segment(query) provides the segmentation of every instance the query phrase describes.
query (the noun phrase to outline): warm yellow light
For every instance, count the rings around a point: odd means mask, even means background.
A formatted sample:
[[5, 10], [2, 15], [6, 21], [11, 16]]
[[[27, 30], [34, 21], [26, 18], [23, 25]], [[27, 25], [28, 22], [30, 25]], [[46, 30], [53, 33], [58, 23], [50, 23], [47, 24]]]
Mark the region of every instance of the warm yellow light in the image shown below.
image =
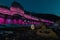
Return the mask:
[[31, 28], [33, 31], [35, 28], [35, 27], [32, 23]]

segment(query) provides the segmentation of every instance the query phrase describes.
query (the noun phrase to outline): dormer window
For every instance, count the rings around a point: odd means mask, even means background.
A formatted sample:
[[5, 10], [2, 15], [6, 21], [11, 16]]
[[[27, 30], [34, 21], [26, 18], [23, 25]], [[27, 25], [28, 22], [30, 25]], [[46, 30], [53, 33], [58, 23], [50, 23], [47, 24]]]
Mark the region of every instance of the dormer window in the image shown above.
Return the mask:
[[26, 20], [23, 21], [26, 22]]

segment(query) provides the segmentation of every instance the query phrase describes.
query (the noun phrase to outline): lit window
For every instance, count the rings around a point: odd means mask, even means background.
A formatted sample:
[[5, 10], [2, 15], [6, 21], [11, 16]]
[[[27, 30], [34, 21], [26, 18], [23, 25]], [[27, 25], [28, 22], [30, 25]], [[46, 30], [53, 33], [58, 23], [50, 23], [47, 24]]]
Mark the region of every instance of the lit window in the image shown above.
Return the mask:
[[12, 23], [11, 19], [6, 19], [6, 24], [11, 24]]
[[17, 20], [15, 18], [13, 21], [14, 24], [17, 24]]

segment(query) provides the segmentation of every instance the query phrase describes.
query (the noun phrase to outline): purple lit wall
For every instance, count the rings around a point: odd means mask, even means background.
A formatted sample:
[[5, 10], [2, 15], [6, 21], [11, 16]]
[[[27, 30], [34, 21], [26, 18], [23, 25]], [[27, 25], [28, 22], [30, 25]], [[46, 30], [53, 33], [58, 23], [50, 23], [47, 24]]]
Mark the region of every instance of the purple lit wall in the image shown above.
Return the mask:
[[0, 18], [0, 24], [5, 24], [3, 23], [8, 24], [13, 24], [11, 23], [16, 24], [37, 24], [41, 22], [24, 22], [23, 20], [19, 19], [18, 22], [15, 18], [14, 20], [8, 19]]
[[[35, 22], [32, 21], [26, 22], [20, 19], [19, 20], [13, 19], [14, 20], [8, 19], [0, 18], [0, 24], [18, 24], [25, 25], [23, 24], [27, 25], [30, 24], [34, 24], [37, 25], [41, 23], [39, 22], [33, 21]], [[48, 26], [50, 23], [47, 23]]]

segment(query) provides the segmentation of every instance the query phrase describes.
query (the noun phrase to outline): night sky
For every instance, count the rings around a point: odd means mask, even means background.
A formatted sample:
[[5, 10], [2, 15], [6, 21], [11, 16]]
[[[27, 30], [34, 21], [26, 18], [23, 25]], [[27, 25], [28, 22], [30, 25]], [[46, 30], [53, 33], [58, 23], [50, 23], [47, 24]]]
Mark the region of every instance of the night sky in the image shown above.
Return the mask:
[[29, 11], [39, 13], [45, 13], [54, 14], [60, 16], [60, 0], [0, 0], [0, 5], [4, 5], [10, 7], [11, 5], [11, 3], [15, 1], [21, 3], [19, 4], [23, 4], [22, 5], [26, 11]]

